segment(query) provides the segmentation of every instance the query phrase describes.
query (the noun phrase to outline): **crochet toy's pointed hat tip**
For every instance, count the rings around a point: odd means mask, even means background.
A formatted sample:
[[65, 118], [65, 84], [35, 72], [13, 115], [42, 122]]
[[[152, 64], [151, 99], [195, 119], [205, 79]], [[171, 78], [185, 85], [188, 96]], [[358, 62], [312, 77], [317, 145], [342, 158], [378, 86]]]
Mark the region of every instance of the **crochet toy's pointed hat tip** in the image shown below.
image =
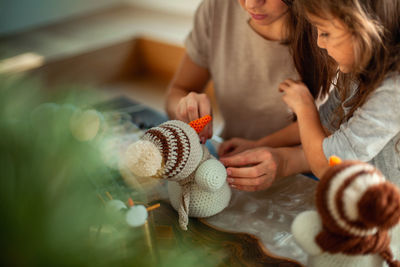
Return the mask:
[[212, 119], [213, 118], [209, 115], [206, 115], [198, 119], [192, 121], [188, 124], [198, 133], [200, 133], [204, 128]]
[[332, 166], [330, 167], [340, 164], [342, 162], [341, 158], [337, 156], [334, 155], [330, 157], [329, 160], [329, 166]]

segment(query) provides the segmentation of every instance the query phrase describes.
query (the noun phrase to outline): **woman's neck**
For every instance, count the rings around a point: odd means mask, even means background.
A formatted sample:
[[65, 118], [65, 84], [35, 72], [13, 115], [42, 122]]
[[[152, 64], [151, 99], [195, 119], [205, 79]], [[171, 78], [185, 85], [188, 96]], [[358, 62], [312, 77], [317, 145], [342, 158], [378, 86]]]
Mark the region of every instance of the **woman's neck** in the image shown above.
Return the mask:
[[258, 24], [252, 19], [250, 19], [249, 23], [253, 30], [266, 39], [272, 41], [282, 41], [286, 39], [287, 38], [285, 29], [286, 27], [286, 21], [289, 14], [287, 11], [286, 13], [276, 20], [270, 24], [266, 25], [262, 25]]

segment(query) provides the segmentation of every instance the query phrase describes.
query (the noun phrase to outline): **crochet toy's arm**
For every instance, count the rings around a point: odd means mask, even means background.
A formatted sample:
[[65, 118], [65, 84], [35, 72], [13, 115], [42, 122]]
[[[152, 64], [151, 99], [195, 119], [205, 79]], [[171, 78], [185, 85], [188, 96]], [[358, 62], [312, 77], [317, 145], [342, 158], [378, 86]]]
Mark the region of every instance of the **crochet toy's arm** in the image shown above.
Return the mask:
[[218, 160], [214, 159], [208, 159], [200, 165], [196, 171], [195, 176], [195, 180], [198, 185], [203, 189], [209, 191], [215, 191], [219, 189], [226, 181], [227, 174], [224, 166]]
[[295, 219], [292, 224], [292, 233], [298, 244], [309, 254], [313, 256], [323, 253], [321, 249], [316, 242], [315, 239], [318, 234], [322, 229], [322, 223], [318, 213], [315, 211], [305, 211], [298, 215]]

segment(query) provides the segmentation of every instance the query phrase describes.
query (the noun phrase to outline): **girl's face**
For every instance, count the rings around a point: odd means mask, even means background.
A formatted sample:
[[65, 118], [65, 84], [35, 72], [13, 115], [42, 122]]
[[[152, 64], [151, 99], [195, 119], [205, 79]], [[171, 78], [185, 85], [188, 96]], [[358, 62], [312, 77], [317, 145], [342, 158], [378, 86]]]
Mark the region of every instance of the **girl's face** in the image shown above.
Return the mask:
[[260, 25], [269, 25], [276, 21], [284, 15], [285, 15], [288, 10], [288, 6], [281, 0], [239, 0], [239, 2], [243, 8], [251, 15], [252, 21]]
[[318, 32], [318, 40], [317, 44], [320, 48], [328, 50], [327, 52], [337, 63], [341, 72], [345, 73], [349, 73], [354, 67], [355, 58], [354, 53], [354, 47], [353, 38], [352, 34], [348, 31], [347, 27], [338, 19], [333, 19], [329, 20], [320, 18], [316, 16], [308, 14], [307, 16], [310, 22], [317, 28]]

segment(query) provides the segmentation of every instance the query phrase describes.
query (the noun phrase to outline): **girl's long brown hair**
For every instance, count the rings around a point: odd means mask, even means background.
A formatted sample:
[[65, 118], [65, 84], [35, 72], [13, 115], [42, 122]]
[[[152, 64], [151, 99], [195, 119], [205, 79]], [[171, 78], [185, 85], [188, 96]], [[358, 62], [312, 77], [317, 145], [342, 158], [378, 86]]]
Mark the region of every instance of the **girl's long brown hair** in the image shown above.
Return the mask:
[[298, 12], [297, 7], [293, 2], [298, 0], [281, 0], [289, 6], [289, 15], [286, 23], [287, 37], [284, 43], [288, 45], [292, 55], [295, 66], [302, 80], [307, 86], [314, 97], [323, 96], [327, 94], [331, 85], [331, 81], [335, 74], [334, 61], [328, 57], [326, 51], [319, 49], [317, 45], [317, 33], [315, 28], [307, 21], [303, 15]]
[[[304, 15], [310, 14], [325, 19], [332, 17], [338, 18], [345, 24], [352, 35], [355, 45], [354, 51], [355, 55], [355, 63], [352, 73], [345, 74], [339, 72], [336, 85], [343, 103], [348, 98], [351, 91], [351, 86], [355, 81], [358, 85], [358, 93], [346, 104], [351, 110], [345, 115], [341, 105], [336, 114], [338, 124], [348, 120], [359, 107], [363, 105], [372, 92], [377, 89], [388, 75], [395, 74], [399, 74], [400, 70], [400, 0], [394, 0], [296, 0], [295, 2], [298, 9]], [[319, 75], [324, 76], [324, 70]]]

